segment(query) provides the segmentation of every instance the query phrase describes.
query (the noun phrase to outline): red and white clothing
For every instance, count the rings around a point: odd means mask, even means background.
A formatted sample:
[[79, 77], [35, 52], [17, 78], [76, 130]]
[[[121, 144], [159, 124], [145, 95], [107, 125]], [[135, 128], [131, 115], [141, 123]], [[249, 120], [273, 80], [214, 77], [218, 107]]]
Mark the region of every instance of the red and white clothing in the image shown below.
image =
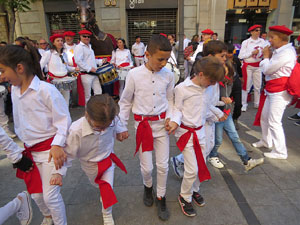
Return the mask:
[[[265, 146], [271, 148], [273, 153], [285, 159], [288, 155], [285, 141], [285, 136], [281, 120], [286, 106], [291, 102], [292, 96], [288, 94], [286, 90], [279, 92], [274, 92], [272, 93], [265, 90], [265, 93], [267, 97], [263, 106], [260, 123], [262, 131], [262, 141]], [[289, 43], [277, 49], [275, 49], [270, 59], [264, 59], [260, 64], [261, 69], [265, 76], [266, 82], [273, 81], [280, 78], [289, 77], [296, 63], [296, 53], [294, 48], [291, 43]]]
[[[174, 75], [167, 68], [163, 68], [158, 72], [152, 72], [144, 65], [133, 69], [128, 73], [124, 91], [119, 102], [120, 108], [119, 116], [123, 124], [127, 125], [129, 118], [131, 108], [134, 115], [147, 116], [157, 116], [159, 119], [155, 121], [149, 121], [149, 124], [152, 131], [154, 148], [156, 157], [157, 173], [157, 197], [164, 197], [166, 192], [166, 186], [168, 170], [169, 148], [169, 136], [164, 126], [165, 119], [161, 119], [163, 114], [166, 113], [165, 118], [171, 118], [173, 106]], [[144, 151], [144, 153], [140, 147], [139, 152], [140, 163], [144, 186], [152, 187], [152, 169], [153, 171], [152, 155], [152, 151]], [[138, 129], [139, 122], [135, 121], [135, 128]]]
[[[54, 137], [51, 145], [57, 145], [63, 147], [65, 143], [68, 130], [71, 120], [67, 105], [61, 94], [59, 92], [54, 86], [46, 82], [42, 81], [36, 76], [35, 76], [27, 90], [22, 94], [19, 86], [13, 86], [11, 94], [13, 105], [13, 112], [15, 131], [21, 141], [28, 147], [34, 146], [53, 137]], [[43, 193], [33, 193], [31, 196], [35, 201], [43, 215], [47, 216], [51, 215], [55, 225], [60, 224], [67, 224], [64, 202], [60, 193], [60, 186], [56, 185], [50, 185], [49, 182], [52, 175], [58, 173], [65, 176], [66, 170], [65, 166], [56, 171], [53, 160], [48, 164], [49, 150], [37, 152], [33, 151], [32, 156], [40, 174], [42, 185]]]
[[73, 45], [69, 45], [66, 43], [64, 43], [64, 52], [66, 53], [68, 61], [68, 65], [70, 66], [74, 66], [73, 63], [74, 52], [75, 50], [76, 44], [73, 43]]
[[[260, 95], [260, 91], [262, 83], [262, 77], [261, 70], [259, 67], [259, 63], [262, 59], [262, 50], [266, 45], [266, 43], [264, 39], [260, 38], [256, 39], [256, 40], [251, 37], [242, 42], [241, 48], [238, 57], [239, 59], [243, 60], [243, 64], [244, 68], [243, 73], [244, 82], [245, 82], [242, 89], [242, 104], [244, 108], [247, 108], [247, 97], [252, 85], [254, 86], [254, 107], [258, 107]], [[252, 52], [257, 49], [260, 52], [256, 55], [252, 56]]]
[[97, 69], [97, 64], [102, 66], [102, 59], [95, 59], [95, 55], [93, 49], [92, 51], [91, 44], [87, 45], [82, 42], [81, 42], [75, 47], [74, 54], [74, 58], [77, 65], [82, 73], [82, 74], [79, 79], [81, 79], [84, 90], [85, 100], [86, 104], [89, 99], [90, 99], [91, 95], [91, 89], [93, 89], [95, 95], [100, 94], [102, 94], [102, 91], [98, 76], [91, 75], [87, 74], [93, 68]]
[[145, 46], [143, 42], [142, 44], [142, 42], [138, 43], [137, 42], [133, 44], [132, 49], [133, 50], [131, 50], [133, 57], [134, 55], [135, 63], [137, 67], [143, 64], [144, 64], [144, 58]]

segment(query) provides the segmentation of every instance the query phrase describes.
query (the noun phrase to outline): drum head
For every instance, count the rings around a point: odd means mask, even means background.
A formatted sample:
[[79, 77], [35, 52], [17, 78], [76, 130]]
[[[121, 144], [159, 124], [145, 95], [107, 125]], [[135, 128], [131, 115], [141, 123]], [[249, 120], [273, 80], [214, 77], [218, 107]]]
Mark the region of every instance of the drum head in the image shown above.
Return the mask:
[[4, 93], [6, 90], [5, 86], [1, 85], [0, 86], [0, 93]]
[[103, 74], [107, 72], [112, 70], [114, 67], [112, 64], [106, 64], [102, 66], [97, 68], [97, 69], [96, 73], [99, 74]]
[[71, 83], [77, 79], [74, 77], [64, 77], [62, 78], [57, 78], [52, 80], [52, 83], [55, 83], [53, 84], [58, 83]]

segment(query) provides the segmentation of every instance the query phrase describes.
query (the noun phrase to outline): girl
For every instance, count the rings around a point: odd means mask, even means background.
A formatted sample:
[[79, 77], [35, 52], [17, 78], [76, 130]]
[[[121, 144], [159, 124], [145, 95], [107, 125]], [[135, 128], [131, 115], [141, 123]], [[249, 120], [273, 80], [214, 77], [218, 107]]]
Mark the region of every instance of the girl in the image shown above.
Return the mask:
[[125, 167], [114, 153], [114, 143], [115, 135], [120, 142], [127, 138], [124, 133], [127, 129], [121, 123], [117, 116], [119, 109], [113, 98], [106, 94], [101, 95], [96, 95], [91, 97], [86, 106], [85, 116], [72, 123], [67, 140], [67, 145], [65, 150], [70, 158], [70, 161], [77, 157], [80, 161], [82, 169], [84, 170], [90, 181], [95, 187], [99, 187], [101, 196], [100, 199], [103, 209], [102, 209], [104, 225], [113, 225], [114, 221], [112, 215], [112, 205], [117, 202], [116, 197], [112, 189], [113, 185], [114, 173], [115, 164], [127, 173]]
[[[63, 47], [64, 46], [63, 39], [63, 35], [57, 34], [55, 34], [50, 37], [50, 41], [54, 44], [53, 45], [50, 50], [51, 51], [46, 51], [43, 55], [40, 62], [42, 70], [47, 64], [49, 78], [51, 81], [54, 80], [58, 80], [62, 78], [67, 77], [67, 72], [79, 71], [79, 68], [72, 67], [68, 65], [68, 59]], [[61, 88], [60, 90], [59, 90], [64, 97], [67, 103], [67, 105], [69, 105], [70, 95], [70, 90], [65, 90]]]
[[[117, 41], [117, 46], [119, 47], [112, 52], [112, 56], [111, 63], [115, 65], [116, 68], [129, 68], [133, 67], [133, 63], [132, 58], [130, 51], [127, 47], [125, 43], [125, 40], [121, 38], [120, 37]], [[119, 94], [120, 98], [122, 94], [124, 88], [125, 80], [119, 80]]]
[[71, 121], [67, 105], [58, 90], [52, 85], [46, 82], [42, 81], [42, 74], [35, 49], [31, 45], [27, 40], [24, 47], [10, 45], [0, 49], [0, 70], [2, 79], [12, 84], [12, 90], [13, 114], [15, 130], [18, 137], [24, 144], [25, 150], [23, 153], [34, 162], [32, 171], [27, 173], [17, 170], [17, 176], [25, 181], [28, 191], [38, 206], [44, 217], [42, 224], [46, 225], [48, 224], [63, 225], [67, 224], [64, 202], [60, 193], [60, 185], [62, 185], [61, 175], [65, 174], [67, 168], [61, 168], [65, 159], [65, 155], [62, 148], [65, 142], [68, 128]]

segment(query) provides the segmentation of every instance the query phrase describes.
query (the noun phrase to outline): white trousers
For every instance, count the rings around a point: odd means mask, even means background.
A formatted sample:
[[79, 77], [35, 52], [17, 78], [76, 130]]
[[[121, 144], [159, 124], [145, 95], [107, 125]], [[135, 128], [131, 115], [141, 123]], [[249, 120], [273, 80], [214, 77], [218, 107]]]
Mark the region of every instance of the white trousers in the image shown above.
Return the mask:
[[81, 76], [81, 80], [84, 88], [85, 100], [86, 104], [87, 103], [91, 96], [91, 89], [93, 89], [95, 95], [102, 94], [102, 91], [98, 76], [90, 75], [86, 74]]
[[119, 80], [119, 97], [121, 98], [124, 88], [125, 84], [125, 80]]
[[4, 206], [0, 208], [0, 225], [2, 225], [8, 218], [16, 213], [17, 213], [20, 208], [21, 204], [21, 199], [20, 201], [17, 197], [11, 201]]
[[284, 92], [274, 93], [267, 96], [264, 106], [262, 111], [261, 118], [262, 140], [265, 146], [272, 147], [272, 152], [280, 155], [284, 157], [288, 157], [287, 151], [284, 132], [281, 120], [286, 107], [290, 102], [293, 97], [286, 92], [288, 91], [282, 91]]
[[2, 97], [0, 97], [0, 126], [3, 127], [7, 126], [9, 121], [7, 115], [5, 113], [4, 98]]
[[136, 67], [140, 66], [144, 64], [144, 57], [134, 57], [135, 62], [136, 66]]
[[247, 106], [247, 100], [248, 94], [253, 84], [254, 88], [254, 105], [257, 106], [259, 105], [260, 93], [262, 82], [262, 76], [261, 71], [259, 67], [247, 66], [247, 84], [246, 89], [248, 90], [242, 90], [242, 104], [243, 106]]
[[[166, 135], [158, 137], [154, 137], [154, 149], [156, 161], [157, 173], [157, 197], [164, 197], [166, 193], [166, 188], [169, 165], [168, 163], [169, 157], [169, 137], [166, 133]], [[152, 187], [153, 184], [152, 177], [153, 164], [152, 159], [152, 151], [150, 151], [142, 152], [142, 151], [141, 147], [139, 151], [139, 156], [142, 176], [143, 178], [143, 184], [147, 187]]]
[[35, 201], [41, 212], [44, 216], [52, 216], [53, 221], [55, 225], [67, 225], [66, 211], [63, 199], [60, 193], [60, 191], [61, 187], [57, 185], [50, 185], [50, 181], [52, 174], [51, 174], [54, 168], [54, 164], [52, 160], [49, 164], [48, 162], [36, 163], [36, 164], [40, 174], [42, 182], [43, 193], [33, 194], [31, 194], [32, 199]]

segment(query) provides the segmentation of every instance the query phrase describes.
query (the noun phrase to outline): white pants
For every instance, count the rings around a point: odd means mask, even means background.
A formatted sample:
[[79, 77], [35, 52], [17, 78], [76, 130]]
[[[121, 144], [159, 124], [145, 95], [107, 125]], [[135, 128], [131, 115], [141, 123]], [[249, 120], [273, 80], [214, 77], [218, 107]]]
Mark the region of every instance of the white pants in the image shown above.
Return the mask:
[[242, 104], [243, 106], [247, 106], [247, 100], [248, 94], [253, 84], [254, 88], [254, 105], [257, 106], [259, 105], [260, 93], [262, 82], [262, 76], [261, 71], [259, 67], [255, 67], [247, 65], [247, 82], [246, 91], [244, 90], [242, 90]]
[[33, 194], [31, 194], [32, 199], [35, 201], [41, 212], [44, 216], [52, 216], [53, 221], [55, 225], [67, 225], [67, 221], [65, 207], [63, 199], [60, 193], [60, 191], [61, 187], [57, 185], [50, 185], [50, 181], [52, 174], [51, 174], [54, 168], [54, 164], [52, 160], [49, 164], [48, 162], [36, 163], [41, 177], [42, 183], [43, 193]]
[[287, 151], [284, 131], [282, 126], [282, 122], [281, 122], [284, 111], [286, 107], [290, 102], [292, 98], [286, 91], [282, 91], [284, 92], [274, 93], [267, 96], [264, 106], [262, 111], [261, 118], [262, 140], [265, 146], [272, 147], [272, 152], [280, 155], [284, 157], [288, 157]]
[[125, 80], [119, 80], [119, 97], [121, 98], [124, 88], [125, 82]]
[[7, 126], [9, 121], [7, 115], [5, 113], [4, 98], [2, 97], [0, 97], [0, 126], [3, 127]]
[[[154, 149], [156, 161], [157, 173], [157, 197], [164, 197], [166, 193], [166, 188], [168, 172], [169, 167], [168, 163], [169, 157], [169, 137], [166, 133], [166, 136], [154, 137]], [[150, 151], [142, 152], [142, 151], [141, 147], [139, 151], [139, 156], [142, 176], [143, 178], [143, 184], [147, 187], [152, 187], [153, 184], [152, 177], [153, 164], [152, 159], [152, 151]]]
[[11, 201], [4, 206], [0, 208], [0, 225], [2, 225], [8, 218], [16, 213], [17, 213], [20, 208], [21, 204], [21, 200], [16, 197], [16, 198]]
[[90, 75], [86, 74], [81, 76], [81, 80], [84, 88], [85, 100], [86, 104], [87, 103], [91, 96], [91, 89], [93, 89], [95, 95], [102, 94], [102, 91], [98, 76]]
[[135, 61], [136, 67], [140, 66], [144, 64], [144, 57], [134, 57]]

